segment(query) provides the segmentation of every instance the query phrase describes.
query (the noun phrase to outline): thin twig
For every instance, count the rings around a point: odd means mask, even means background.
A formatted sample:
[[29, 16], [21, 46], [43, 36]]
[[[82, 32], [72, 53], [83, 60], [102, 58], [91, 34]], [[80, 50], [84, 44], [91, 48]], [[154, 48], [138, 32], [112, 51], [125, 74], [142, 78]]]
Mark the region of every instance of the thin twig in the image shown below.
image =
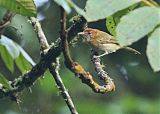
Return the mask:
[[4, 29], [10, 24], [12, 17], [16, 14], [10, 11], [8, 9], [4, 15], [3, 20], [2, 18], [2, 22], [0, 22], [0, 36], [2, 34]]
[[41, 25], [37, 19], [33, 17], [30, 18], [32, 26], [34, 27], [35, 31], [37, 34], [38, 39], [40, 44], [40, 48], [42, 52], [43, 51], [49, 48], [49, 44], [48, 43], [45, 35], [41, 27]]
[[106, 86], [107, 89], [108, 87], [108, 91], [115, 91], [115, 85], [112, 78], [110, 78], [110, 77], [106, 71], [104, 70], [103, 69], [103, 65], [101, 65], [101, 61], [100, 58], [97, 58], [98, 53], [92, 49], [91, 52], [91, 59], [95, 67], [95, 72], [96, 70], [97, 74], [99, 77], [101, 79], [105, 82]]
[[[62, 80], [59, 74], [59, 68], [60, 64], [59, 62], [59, 58], [55, 58], [57, 59], [49, 65], [49, 68], [50, 72], [55, 80], [55, 81], [60, 92], [63, 98], [70, 110], [72, 114], [78, 114], [78, 112], [77, 112], [72, 100]], [[31, 19], [33, 27], [34, 27], [37, 33], [38, 39], [40, 43], [41, 47], [41, 50], [44, 54], [45, 56], [45, 49], [46, 51], [49, 47], [49, 45], [44, 33], [42, 29], [40, 24], [36, 18], [32, 17]]]
[[76, 62], [73, 61], [70, 55], [68, 44], [68, 42], [66, 30], [66, 18], [63, 8], [61, 8], [61, 32], [60, 32], [62, 43], [63, 53], [65, 60], [65, 64], [68, 69], [69, 69], [82, 80], [82, 82], [86, 84], [91, 87], [94, 92], [100, 93], [104, 93], [110, 91], [111, 91], [114, 89], [110, 90], [110, 87], [109, 89], [107, 84], [107, 86], [105, 85], [101, 86], [93, 80], [93, 76], [88, 72], [86, 72], [82, 66]]
[[70, 96], [61, 78], [58, 71], [59, 69], [59, 64], [60, 66], [59, 62], [59, 58], [57, 58], [56, 62], [49, 66], [49, 69], [51, 73], [54, 78], [57, 85], [57, 89], [58, 88], [60, 92], [63, 97], [63, 98], [65, 101], [70, 110], [71, 114], [78, 114], [78, 113]]
[[[66, 14], [63, 8], [60, 6], [61, 19], [60, 20], [61, 28], [61, 32], [60, 33], [61, 37], [62, 45], [65, 44], [67, 44], [67, 45], [64, 46], [68, 46], [68, 41], [67, 40], [66, 25]], [[78, 114], [78, 113], [69, 95], [67, 91], [64, 87], [63, 85], [62, 88], [63, 86], [62, 91], [63, 89], [62, 94], [66, 99], [66, 102], [72, 114]], [[62, 50], [63, 48], [63, 53], [65, 57], [65, 59], [66, 57], [68, 61], [64, 61], [67, 62], [71, 62], [69, 63], [65, 63], [68, 64], [72, 64], [73, 62], [70, 56], [68, 51], [68, 47], [64, 47], [63, 45]], [[70, 67], [69, 65], [68, 67]], [[54, 73], [53, 71], [52, 73]], [[61, 84], [63, 84], [62, 82]]]

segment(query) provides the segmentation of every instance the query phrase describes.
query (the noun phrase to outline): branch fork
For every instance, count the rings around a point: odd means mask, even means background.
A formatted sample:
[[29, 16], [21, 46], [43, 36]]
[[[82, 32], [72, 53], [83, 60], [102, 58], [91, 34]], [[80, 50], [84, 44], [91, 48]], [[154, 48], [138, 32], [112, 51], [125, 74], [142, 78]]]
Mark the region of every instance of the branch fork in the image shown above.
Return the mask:
[[[102, 67], [98, 66], [99, 64], [100, 66], [100, 62], [99, 58], [95, 58], [93, 59], [93, 63], [95, 63], [95, 69], [98, 75], [105, 83], [105, 85], [99, 85], [93, 78], [93, 77], [90, 72], [85, 71], [83, 67], [78, 63], [72, 60], [71, 56], [70, 55], [68, 42], [86, 27], [86, 20], [82, 17], [80, 16], [69, 29], [66, 29], [66, 15], [63, 8], [61, 6], [61, 19], [60, 21], [61, 25], [61, 29], [60, 36], [54, 44], [50, 45], [49, 45], [41, 26], [37, 19], [32, 17], [30, 19], [33, 26], [37, 35], [40, 44], [41, 50], [41, 58], [39, 62], [29, 71], [25, 74], [12, 81], [11, 82], [12, 89], [5, 91], [6, 90], [0, 88], [0, 98], [3, 98], [9, 96], [11, 99], [16, 94], [21, 91], [25, 88], [27, 88], [33, 85], [38, 78], [43, 75], [45, 71], [49, 68], [49, 70], [56, 82], [58, 88], [62, 96], [69, 108], [72, 114], [78, 114], [78, 113], [69, 94], [67, 89], [65, 87], [59, 73], [59, 67], [60, 65], [58, 56], [59, 57], [60, 55], [62, 51], [65, 59], [65, 64], [67, 68], [71, 70], [74, 74], [80, 78], [82, 82], [86, 84], [90, 87], [91, 87], [94, 92], [99, 93], [104, 93], [115, 90], [115, 86], [113, 81], [108, 75], [105, 71], [103, 71]], [[0, 85], [1, 86], [3, 87], [3, 85]]]

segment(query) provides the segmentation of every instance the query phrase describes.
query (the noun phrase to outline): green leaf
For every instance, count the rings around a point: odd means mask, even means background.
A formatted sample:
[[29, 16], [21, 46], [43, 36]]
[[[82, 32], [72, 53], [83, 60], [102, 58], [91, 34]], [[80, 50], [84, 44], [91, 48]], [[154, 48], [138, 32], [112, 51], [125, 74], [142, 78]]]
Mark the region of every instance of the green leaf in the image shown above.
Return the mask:
[[11, 88], [9, 82], [8, 84], [8, 80], [0, 73], [0, 84], [3, 84], [4, 87], [8, 89], [10, 89]]
[[54, 2], [55, 2], [59, 5], [63, 7], [65, 11], [69, 14], [71, 11], [71, 9], [69, 5], [66, 0], [54, 0]]
[[[35, 64], [35, 63], [32, 59], [23, 48], [22, 48], [15, 42], [11, 40], [4, 36], [2, 36], [2, 38], [0, 40], [0, 44], [6, 47], [5, 48], [5, 49], [1, 50], [1, 52], [2, 50], [1, 55], [8, 69], [9, 69], [12, 73], [14, 69], [14, 65], [13, 60], [15, 59], [17, 65], [22, 72], [22, 73], [31, 68], [31, 64], [33, 67]], [[5, 50], [6, 48], [8, 50]]]
[[18, 57], [20, 52], [15, 43], [16, 42], [14, 42], [10, 39], [2, 35], [0, 40], [0, 44], [6, 47], [6, 48], [11, 55], [13, 59], [17, 58]]
[[17, 46], [23, 57], [33, 66], [37, 65], [36, 64], [28, 54], [24, 49], [17, 44]]
[[15, 62], [17, 66], [23, 74], [28, 70], [31, 69], [31, 65], [29, 63], [24, 57], [21, 53], [19, 56], [19, 58], [18, 56], [15, 60]]
[[156, 72], [160, 71], [160, 27], [156, 29], [151, 35], [148, 39], [147, 50], [147, 54], [148, 60], [151, 66], [155, 72]]
[[0, 6], [2, 6], [12, 11], [25, 16], [36, 16], [37, 15], [37, 11], [34, 3], [33, 0], [0, 0]]
[[0, 53], [1, 57], [4, 62], [6, 66], [9, 70], [10, 71], [13, 73], [14, 69], [14, 63], [13, 59], [8, 51], [5, 46], [4, 46], [0, 44]]
[[106, 21], [106, 26], [109, 32], [114, 36], [116, 36], [116, 30], [117, 22], [115, 22], [114, 16], [109, 16]]
[[[76, 6], [75, 8], [75, 4], [72, 3], [72, 6], [74, 6], [75, 10], [80, 14], [84, 16], [88, 22], [96, 21], [102, 19], [103, 19], [117, 12], [118, 11], [119, 11], [128, 7], [136, 3], [142, 1], [140, 0], [88, 0], [86, 4], [85, 10], [87, 11], [85, 12], [81, 9], [78, 8], [78, 11]], [[66, 1], [71, 1], [69, 0], [68, 0]]]
[[70, 0], [66, 0], [71, 7], [73, 7], [76, 11], [76, 12], [85, 17], [85, 12], [80, 8], [73, 2]]
[[143, 8], [139, 8], [122, 17], [119, 24], [118, 25], [116, 29], [117, 37], [118, 42], [123, 46], [129, 45], [137, 41], [146, 35], [150, 32], [159, 24], [160, 24], [160, 18], [159, 20], [160, 14], [160, 9], [155, 7], [141, 7]]
[[120, 18], [128, 13], [135, 8], [138, 4], [135, 4], [123, 10], [119, 11], [116, 13], [108, 17], [106, 21], [106, 26], [109, 32], [114, 36], [116, 36], [116, 27], [120, 21]]

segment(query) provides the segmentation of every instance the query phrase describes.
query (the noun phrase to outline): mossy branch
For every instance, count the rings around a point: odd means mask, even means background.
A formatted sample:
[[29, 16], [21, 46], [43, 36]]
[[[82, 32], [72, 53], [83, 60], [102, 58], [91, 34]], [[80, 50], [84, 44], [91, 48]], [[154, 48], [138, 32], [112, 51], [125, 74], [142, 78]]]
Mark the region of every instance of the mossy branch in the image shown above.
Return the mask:
[[[33, 85], [38, 78], [41, 77], [50, 65], [51, 63], [55, 61], [57, 57], [59, 57], [62, 51], [60, 38], [58, 38], [55, 44], [49, 46], [49, 48], [45, 51], [45, 55], [43, 55], [38, 63], [30, 70], [28, 72], [12, 81], [10, 81], [10, 84], [12, 88], [8, 90], [4, 89], [0, 89], [0, 99], [6, 97], [10, 97], [27, 88]], [[70, 38], [70, 40], [79, 32], [83, 30], [84, 25], [86, 24], [86, 20], [82, 17], [79, 18], [79, 19], [75, 21], [75, 23], [67, 30]]]

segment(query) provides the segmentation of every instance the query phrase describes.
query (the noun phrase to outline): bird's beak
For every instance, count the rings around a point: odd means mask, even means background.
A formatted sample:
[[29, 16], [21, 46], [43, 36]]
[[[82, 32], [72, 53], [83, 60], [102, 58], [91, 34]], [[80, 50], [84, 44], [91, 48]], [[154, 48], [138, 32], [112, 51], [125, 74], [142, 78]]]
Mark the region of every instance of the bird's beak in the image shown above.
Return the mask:
[[79, 32], [78, 35], [78, 37], [82, 37], [82, 42], [83, 42], [87, 41], [85, 40], [86, 34], [85, 32]]
[[83, 42], [87, 42], [90, 41], [90, 37], [88, 33], [84, 32], [79, 32], [78, 35], [78, 37], [82, 36], [82, 38]]
[[78, 36], [80, 35], [84, 35], [86, 33], [82, 32], [80, 32], [79, 31]]

